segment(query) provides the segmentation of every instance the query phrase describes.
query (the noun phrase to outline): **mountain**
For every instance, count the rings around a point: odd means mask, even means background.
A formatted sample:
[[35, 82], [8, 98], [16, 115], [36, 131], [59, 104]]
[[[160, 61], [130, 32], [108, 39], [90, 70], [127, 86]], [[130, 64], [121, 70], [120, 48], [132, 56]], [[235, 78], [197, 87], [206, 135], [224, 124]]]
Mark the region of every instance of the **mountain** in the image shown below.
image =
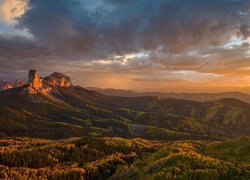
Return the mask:
[[4, 80], [0, 80], [0, 91], [10, 89], [12, 88], [21, 86], [25, 84], [25, 82], [19, 80], [15, 80], [11, 82], [6, 81]]
[[186, 100], [202, 102], [205, 102], [214, 101], [226, 98], [231, 98], [238, 99], [245, 102], [250, 103], [250, 95], [239, 92], [232, 92], [212, 93], [174, 93], [154, 92], [137, 92], [130, 90], [115, 89], [109, 88], [105, 89], [93, 87], [87, 87], [87, 89], [99, 92], [100, 93], [110, 96], [130, 97], [150, 96], [158, 96], [162, 98], [170, 98]]
[[[250, 179], [249, 138], [239, 136], [250, 136], [250, 104], [237, 99], [225, 98], [207, 102], [202, 102], [170, 98], [162, 98], [158, 96], [148, 96], [130, 97], [108, 96], [95, 91], [89, 90], [72, 84], [70, 77], [60, 73], [54, 73], [44, 78], [40, 78], [36, 70], [31, 70], [28, 77], [29, 81], [21, 86], [7, 89], [0, 92], [0, 179], [130, 179]], [[235, 137], [236, 139], [228, 140]]]
[[38, 74], [36, 70], [30, 70], [29, 73], [29, 77], [28, 75], [29, 81], [26, 87], [22, 90], [25, 91], [29, 94], [42, 94], [47, 95], [51, 93], [56, 91], [56, 87], [67, 87], [72, 86], [71, 79], [63, 74], [55, 72], [51, 74], [51, 75], [44, 78], [39, 78]]
[[3, 136], [21, 136], [36, 137], [54, 139], [66, 138], [74, 136], [83, 136], [88, 135], [100, 137], [107, 136], [116, 136], [128, 138], [139, 137], [149, 139], [165, 140], [186, 139], [221, 139], [245, 135], [250, 135], [250, 105], [237, 99], [223, 99], [205, 103], [186, 100], [169, 99], [150, 96], [140, 97], [123, 97], [107, 96], [72, 84], [70, 78], [60, 73], [54, 73], [49, 76], [44, 78], [40, 78], [35, 70], [29, 71], [29, 82], [23, 86], [5, 90], [0, 93], [0, 131]]

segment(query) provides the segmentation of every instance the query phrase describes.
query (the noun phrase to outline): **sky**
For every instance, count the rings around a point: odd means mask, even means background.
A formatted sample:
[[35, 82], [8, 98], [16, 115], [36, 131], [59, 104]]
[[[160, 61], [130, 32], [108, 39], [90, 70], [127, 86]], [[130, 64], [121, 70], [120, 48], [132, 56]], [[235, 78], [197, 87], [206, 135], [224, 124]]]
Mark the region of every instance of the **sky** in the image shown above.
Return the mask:
[[237, 91], [250, 92], [250, 0], [245, 0], [0, 0], [0, 79], [9, 80], [18, 79], [27, 80], [27, 73], [29, 69], [37, 69], [41, 76], [45, 76], [53, 72], [60, 72], [70, 76], [74, 84], [89, 87], [128, 89], [143, 91], [186, 92], [210, 92]]

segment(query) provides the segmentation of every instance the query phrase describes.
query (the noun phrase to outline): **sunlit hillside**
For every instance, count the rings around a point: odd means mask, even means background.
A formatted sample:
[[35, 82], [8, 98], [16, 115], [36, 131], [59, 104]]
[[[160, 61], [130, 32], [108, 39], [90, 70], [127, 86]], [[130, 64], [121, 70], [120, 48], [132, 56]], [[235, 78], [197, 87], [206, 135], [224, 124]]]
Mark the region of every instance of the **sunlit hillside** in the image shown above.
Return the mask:
[[246, 179], [250, 178], [250, 168], [249, 151], [250, 144], [249, 138], [244, 137], [228, 141], [219, 142], [197, 141], [152, 141], [140, 139], [106, 138], [94, 138], [87, 137], [83, 138], [73, 138], [61, 140], [29, 139], [31, 138], [10, 138], [0, 140], [0, 178], [49, 179], [104, 179], [108, 178], [113, 179]]

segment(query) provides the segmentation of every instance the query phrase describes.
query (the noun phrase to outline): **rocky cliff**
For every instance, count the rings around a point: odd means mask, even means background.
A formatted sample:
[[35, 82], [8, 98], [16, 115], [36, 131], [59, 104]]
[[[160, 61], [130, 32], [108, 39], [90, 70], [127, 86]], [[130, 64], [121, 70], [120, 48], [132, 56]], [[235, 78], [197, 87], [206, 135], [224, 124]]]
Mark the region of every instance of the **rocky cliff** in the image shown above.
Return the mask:
[[30, 94], [36, 94], [38, 92], [43, 91], [43, 81], [42, 83], [43, 79], [41, 78], [39, 78], [38, 73], [36, 70], [30, 70], [28, 76], [28, 86], [29, 87], [25, 88], [25, 92], [28, 92]]
[[11, 82], [6, 81], [4, 80], [0, 80], [0, 91], [9, 89], [17, 87], [22, 86], [27, 83], [24, 82], [19, 80], [15, 80]]
[[51, 74], [51, 75], [44, 78], [39, 78], [38, 74], [36, 70], [30, 70], [29, 73], [28, 80], [29, 78], [28, 88], [26, 88], [26, 91], [30, 94], [34, 94], [38, 93], [47, 94], [51, 92], [55, 92], [56, 91], [56, 87], [66, 87], [73, 86], [73, 85], [70, 78], [64, 74], [55, 72]]
[[55, 92], [57, 87], [68, 87], [73, 86], [70, 77], [67, 76], [61, 73], [59, 73], [55, 72], [45, 78], [39, 77], [37, 70], [30, 70], [28, 74], [28, 83], [26, 83], [22, 81], [16, 80], [11, 82], [5, 81], [0, 81], [0, 91], [2, 90], [6, 90], [21, 86], [23, 90], [20, 92], [23, 94], [36, 94], [38, 93], [47, 94], [51, 92]]
[[67, 76], [61, 73], [53, 72], [55, 73], [53, 73], [49, 76], [44, 78], [43, 82], [53, 86], [58, 86], [65, 87], [72, 86], [72, 83], [70, 77]]

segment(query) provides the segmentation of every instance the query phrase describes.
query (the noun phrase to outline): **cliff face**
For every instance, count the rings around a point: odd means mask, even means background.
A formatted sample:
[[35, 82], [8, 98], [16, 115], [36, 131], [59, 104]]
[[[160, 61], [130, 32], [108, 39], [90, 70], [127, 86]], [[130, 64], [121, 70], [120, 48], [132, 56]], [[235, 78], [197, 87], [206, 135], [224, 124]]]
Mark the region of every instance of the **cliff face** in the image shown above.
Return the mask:
[[18, 80], [15, 80], [11, 82], [0, 80], [0, 91], [11, 89], [15, 87], [18, 87], [23, 86], [22, 94], [36, 94], [38, 93], [47, 94], [51, 92], [57, 92], [56, 87], [68, 87], [73, 86], [70, 77], [67, 76], [61, 73], [59, 73], [55, 72], [48, 76], [44, 78], [39, 77], [37, 70], [30, 70], [28, 74], [28, 83]]
[[72, 86], [72, 83], [70, 77], [67, 76], [61, 73], [53, 72], [55, 73], [53, 73], [49, 76], [44, 78], [43, 82], [53, 86], [58, 86], [65, 87]]
[[38, 74], [36, 70], [30, 70], [29, 73], [28, 78], [28, 82], [32, 88], [36, 89], [34, 90], [40, 90], [38, 89], [42, 88], [43, 83], [42, 82], [42, 78], [39, 78]]
[[30, 69], [28, 78], [29, 80], [29, 85], [27, 89], [26, 87], [26, 92], [28, 92], [30, 94], [36, 94], [38, 93], [47, 94], [51, 92], [55, 92], [56, 91], [56, 87], [66, 87], [73, 86], [70, 78], [64, 74], [55, 72], [51, 74], [51, 75], [44, 78], [39, 78], [38, 74], [36, 70], [31, 70]]

